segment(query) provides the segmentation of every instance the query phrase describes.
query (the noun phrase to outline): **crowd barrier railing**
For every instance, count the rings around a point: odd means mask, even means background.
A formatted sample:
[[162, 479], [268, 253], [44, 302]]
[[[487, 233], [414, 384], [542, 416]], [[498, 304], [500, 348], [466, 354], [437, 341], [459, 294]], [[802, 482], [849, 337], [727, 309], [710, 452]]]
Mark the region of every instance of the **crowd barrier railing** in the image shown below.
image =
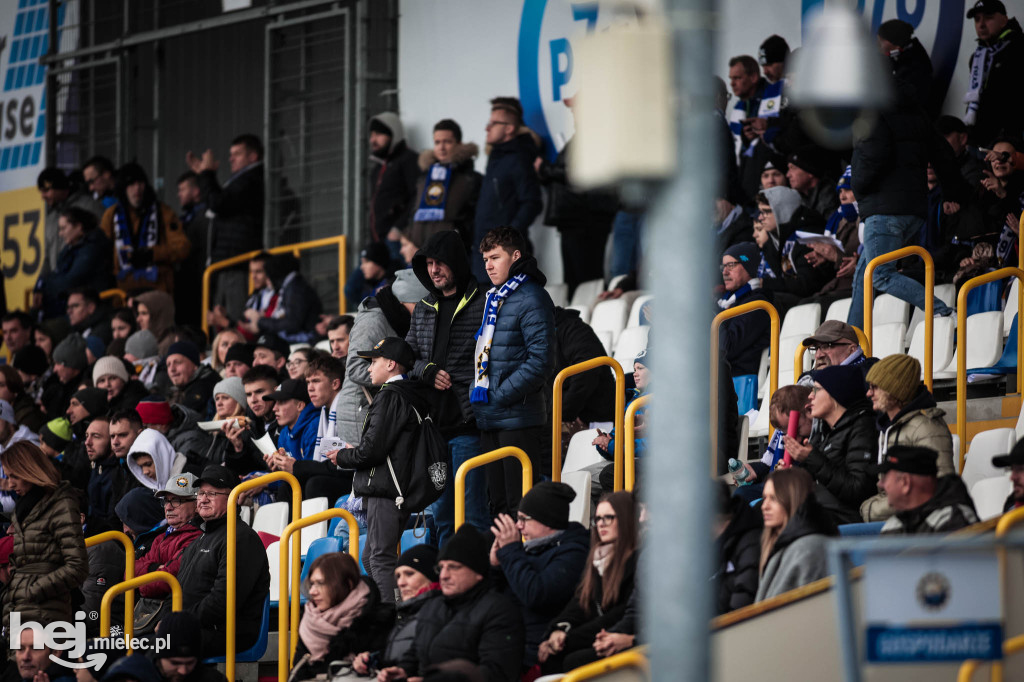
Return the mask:
[[[134, 579], [135, 550], [131, 539], [124, 533], [120, 531], [106, 531], [85, 539], [86, 549], [108, 542], [120, 542], [125, 552], [125, 582]], [[125, 619], [124, 631], [127, 643], [129, 642], [133, 633], [134, 599], [134, 591], [128, 591], [125, 597]]]
[[[297, 647], [299, 634], [298, 630], [300, 602], [300, 571], [294, 566], [289, 572], [288, 539], [299, 539], [302, 528], [335, 518], [344, 518], [349, 528], [349, 553], [359, 565], [359, 526], [354, 516], [347, 509], [333, 508], [292, 521], [284, 530], [280, 538], [280, 560], [278, 614], [278, 670], [279, 682], [286, 682]], [[289, 604], [291, 626], [290, 637], [285, 635], [289, 630], [289, 608], [285, 608], [285, 604]], [[291, 599], [289, 603], [289, 574], [291, 583]]]
[[[712, 321], [710, 336], [710, 415], [711, 437], [711, 476], [717, 476], [718, 451], [718, 392], [719, 370], [719, 332], [722, 323], [729, 319], [761, 310], [768, 313], [771, 321], [770, 340], [770, 360], [768, 400], [778, 387], [779, 375], [779, 350], [780, 320], [777, 310], [768, 301], [756, 300], [722, 311]], [[774, 432], [774, 427], [770, 426], [769, 436]]]
[[[300, 486], [295, 476], [287, 472], [280, 471], [269, 473], [243, 482], [233, 488], [228, 496], [227, 525], [227, 551], [226, 620], [225, 675], [229, 680], [235, 680], [236, 654], [235, 636], [236, 632], [237, 578], [237, 546], [238, 498], [241, 493], [277, 481], [286, 481], [291, 488], [292, 524], [300, 520], [302, 495]], [[292, 569], [296, 577], [301, 568], [301, 537], [297, 534], [292, 537]], [[282, 541], [282, 548], [286, 546]]]
[[634, 489], [636, 477], [636, 457], [635, 448], [636, 413], [642, 408], [646, 407], [651, 398], [651, 393], [636, 398], [626, 410], [624, 429], [623, 427], [625, 455], [624, 489], [630, 492]]
[[506, 446], [474, 457], [466, 461], [459, 467], [455, 477], [455, 531], [465, 522], [466, 477], [471, 470], [508, 457], [513, 457], [519, 460], [522, 467], [522, 495], [525, 496], [532, 486], [533, 470], [530, 458], [521, 448]]
[[[971, 682], [972, 679], [981, 662], [970, 658], [962, 663], [957, 676], [957, 682]], [[1018, 635], [1003, 642], [1003, 656], [1007, 657], [1024, 650], [1024, 635]], [[991, 673], [990, 678], [991, 682], [1002, 682], [1003, 678], [1002, 664], [997, 661], [993, 661], [991, 667]]]
[[115, 307], [125, 307], [128, 297], [127, 292], [118, 288], [111, 288], [98, 293], [101, 300], [106, 300], [110, 299], [116, 301]]
[[[339, 314], [343, 313], [345, 308], [344, 286], [346, 279], [346, 238], [343, 234], [336, 236], [268, 248], [267, 252], [273, 255], [292, 252], [298, 257], [302, 251], [332, 246], [336, 246], [338, 254], [338, 286]], [[212, 276], [215, 272], [241, 264], [246, 263], [261, 252], [255, 250], [213, 263], [206, 268], [203, 274], [202, 287], [202, 298], [201, 323], [204, 332], [208, 334], [209, 330], [207, 315], [210, 309], [210, 293]]]
[[629, 649], [589, 664], [584, 665], [569, 671], [561, 678], [561, 682], [581, 682], [585, 680], [591, 680], [618, 670], [631, 669], [638, 671], [645, 679], [649, 679], [649, 664], [646, 654], [646, 647]]
[[[802, 354], [808, 349], [801, 341], [796, 348], [794, 359], [794, 377], [793, 382], [796, 383], [799, 379], [803, 372]], [[870, 355], [867, 342], [866, 337], [863, 331], [855, 326], [852, 327], [858, 338], [858, 344], [866, 357]]]
[[[179, 583], [175, 576], [165, 571], [153, 571], [111, 586], [104, 594], [101, 601], [100, 614], [100, 635], [105, 638], [110, 638], [111, 616], [111, 609], [113, 600], [122, 593], [130, 595], [135, 588], [154, 582], [166, 582], [171, 590], [172, 611], [180, 611], [182, 607], [182, 591]], [[126, 621], [125, 634], [126, 640], [130, 643], [133, 634]]]
[[[609, 356], [601, 356], [564, 368], [555, 378], [553, 389], [552, 448], [552, 481], [561, 481], [562, 455], [562, 420], [563, 384], [569, 377], [603, 367], [609, 367], [614, 371], [616, 392], [615, 403], [614, 422], [616, 433], [621, 433], [625, 403], [625, 385], [624, 370], [618, 362]], [[620, 439], [616, 439], [614, 454], [615, 470], [614, 468], [615, 491], [621, 490], [623, 485], [622, 468], [623, 447]]]
[[870, 356], [872, 352], [873, 326], [873, 275], [876, 268], [884, 264], [917, 254], [925, 263], [925, 337], [924, 382], [930, 391], [932, 387], [933, 365], [934, 290], [934, 264], [931, 254], [925, 249], [919, 246], [908, 246], [879, 256], [871, 260], [866, 267], [864, 275], [863, 309], [864, 331], [867, 342], [866, 356]]
[[[957, 433], [960, 439], [959, 464], [958, 471], [962, 471], [968, 442], [967, 435], [966, 395], [967, 387], [967, 298], [970, 291], [979, 286], [1010, 277], [1015, 277], [1019, 280], [1018, 295], [1018, 327], [1020, 326], [1020, 314], [1024, 313], [1024, 268], [1006, 267], [971, 279], [962, 285], [957, 298], [957, 358], [956, 399]], [[1018, 328], [1017, 344], [1018, 365], [1024, 357], [1024, 336]], [[1017, 393], [1024, 396], [1024, 375], [1018, 366], [1017, 377]]]

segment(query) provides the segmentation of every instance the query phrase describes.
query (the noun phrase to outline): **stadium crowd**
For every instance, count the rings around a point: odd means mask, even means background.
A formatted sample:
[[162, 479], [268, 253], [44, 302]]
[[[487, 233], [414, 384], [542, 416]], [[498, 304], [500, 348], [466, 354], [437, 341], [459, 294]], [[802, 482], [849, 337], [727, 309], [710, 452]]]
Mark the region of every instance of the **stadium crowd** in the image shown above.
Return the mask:
[[[198, 307], [200, 274], [210, 264], [263, 246], [265, 220], [261, 140], [245, 133], [230, 141], [226, 174], [213, 151], [190, 153], [177, 183], [178, 211], [159, 200], [144, 168], [96, 156], [71, 173], [47, 167], [37, 180], [46, 208], [44, 263], [29, 312], [10, 311], [1, 318], [8, 363], [0, 365], [0, 501], [11, 530], [0, 542], [5, 637], [12, 612], [45, 625], [84, 613], [95, 637], [102, 593], [124, 578], [124, 551], [115, 542], [85, 548], [84, 537], [122, 529], [135, 543], [135, 575], [167, 570], [182, 584], [185, 612], [170, 615], [168, 588], [157, 582], [139, 589], [135, 633], [173, 635], [170, 651], [111, 662], [86, 677], [176, 682], [221, 679], [201, 659], [225, 653], [228, 495], [240, 482], [274, 470], [294, 474], [305, 498], [340, 500], [361, 526], [363, 569], [345, 552], [324, 554], [310, 563], [293, 680], [311, 679], [341, 660], [352, 678], [528, 680], [565, 671], [643, 642], [636, 578], [645, 522], [642, 465], [634, 492], [613, 491], [614, 430], [593, 440], [592, 491], [551, 481], [552, 383], [561, 368], [607, 353], [577, 310], [554, 306], [528, 234], [536, 218], [558, 229], [567, 287], [605, 277], [604, 246], [612, 238], [611, 276], [626, 275], [602, 299], [639, 289], [644, 207], [623, 204], [613, 191], [578, 191], [566, 175], [565, 152], [546, 160], [516, 98], [496, 97], [486, 124], [487, 163], [483, 175], [473, 169], [479, 149], [450, 118], [435, 124], [431, 148], [418, 153], [406, 141], [400, 117], [387, 111], [370, 120], [369, 238], [344, 289], [351, 315], [328, 315], [295, 256], [266, 254], [218, 273], [206, 321]], [[756, 373], [770, 334], [767, 314], [749, 314], [721, 325], [722, 415], [718, 480], [716, 612], [725, 613], [827, 576], [824, 545], [841, 524], [884, 520], [883, 533], [942, 533], [979, 520], [954, 464], [951, 434], [916, 362], [908, 355], [866, 358], [858, 344], [865, 266], [874, 257], [912, 243], [932, 253], [939, 281], [957, 284], [1017, 259], [1018, 223], [1024, 202], [1021, 88], [1009, 79], [1024, 70], [1024, 35], [999, 0], [978, 0], [968, 13], [978, 37], [964, 119], [942, 115], [928, 55], [904, 21], [885, 21], [876, 36], [899, 95], [868, 136], [840, 152], [815, 145], [786, 96], [787, 41], [770, 35], [754, 56], [735, 56], [717, 96], [722, 174], [714, 211], [722, 284], [707, 300], [724, 310], [753, 300], [769, 300], [782, 314], [797, 304], [853, 297], [848, 321], [827, 321], [803, 342], [814, 354], [814, 369], [773, 394], [767, 409], [776, 431], [761, 460], [743, 464], [742, 476], [724, 476], [738, 439], [735, 379]], [[256, 643], [270, 580], [266, 537], [238, 523], [236, 650]], [[600, 370], [568, 379], [560, 418], [565, 435], [613, 422], [616, 384]], [[533, 461], [534, 486], [523, 496], [518, 462], [507, 458], [468, 475], [465, 524], [455, 529], [452, 473], [467, 459], [504, 446], [520, 447]], [[924, 308], [923, 270], [911, 258], [877, 268], [875, 287]], [[34, 651], [32, 630], [18, 633], [8, 679], [68, 678]], [[1011, 469], [1013, 489], [1005, 508], [1024, 506], [1024, 444], [992, 462]], [[238, 496], [245, 507], [293, 501], [290, 487], [271, 483]], [[647, 350], [632, 362], [628, 400], [653, 392]], [[406, 528], [427, 523], [431, 540], [395, 554]], [[578, 493], [592, 509], [590, 529], [569, 518]], [[127, 293], [128, 305], [114, 308], [98, 292], [115, 286]], [[645, 454], [643, 415], [636, 434], [638, 455]], [[936, 315], [952, 314], [947, 302], [936, 301]]]

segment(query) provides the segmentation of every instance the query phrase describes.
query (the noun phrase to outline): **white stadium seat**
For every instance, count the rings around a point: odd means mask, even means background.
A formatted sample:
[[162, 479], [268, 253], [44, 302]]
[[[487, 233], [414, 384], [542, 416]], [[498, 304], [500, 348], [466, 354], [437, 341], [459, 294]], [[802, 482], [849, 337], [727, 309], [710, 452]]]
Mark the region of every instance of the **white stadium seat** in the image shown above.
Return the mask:
[[[991, 461], [993, 456], [1008, 454], [1017, 441], [1015, 429], [1005, 428], [999, 428], [977, 433], [971, 442], [965, 457], [964, 469], [961, 475], [969, 491], [975, 483], [983, 479], [998, 476], [1004, 473], [1003, 469], [993, 466]], [[958, 462], [958, 453], [954, 453], [954, 457]]]
[[[1002, 312], [994, 311], [974, 314], [967, 318], [967, 348], [966, 369], [989, 367], [997, 362], [1002, 352], [1002, 329], [1003, 317]], [[941, 371], [935, 373], [933, 378], [942, 379], [956, 378], [957, 361], [960, 351], [959, 347], [954, 353], [950, 363]]]

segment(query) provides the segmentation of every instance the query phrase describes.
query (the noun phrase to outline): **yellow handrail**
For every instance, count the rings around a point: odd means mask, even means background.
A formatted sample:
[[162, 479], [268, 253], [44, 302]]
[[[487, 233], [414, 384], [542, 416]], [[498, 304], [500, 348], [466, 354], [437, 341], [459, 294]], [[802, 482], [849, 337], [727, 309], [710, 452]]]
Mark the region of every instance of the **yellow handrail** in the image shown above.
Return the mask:
[[649, 680], [649, 663], [645, 655], [647, 647], [636, 647], [613, 655], [595, 662], [578, 667], [568, 672], [561, 678], [561, 682], [579, 682], [596, 678], [616, 670], [627, 668], [632, 668], [641, 672]]
[[871, 260], [865, 269], [863, 307], [864, 332], [867, 339], [866, 355], [870, 356], [872, 351], [873, 327], [873, 276], [875, 268], [889, 262], [914, 255], [921, 257], [925, 266], [925, 341], [924, 382], [928, 389], [932, 390], [933, 360], [934, 293], [934, 264], [931, 254], [921, 246], [908, 246], [876, 257]]
[[[605, 366], [610, 367], [614, 370], [616, 391], [615, 398], [614, 426], [617, 433], [621, 433], [625, 403], [625, 385], [624, 370], [616, 360], [607, 356], [601, 356], [564, 368], [555, 378], [553, 390], [552, 445], [552, 471], [551, 476], [553, 481], [560, 481], [562, 464], [562, 435], [561, 426], [563, 387], [564, 381], [574, 375]], [[614, 471], [615, 491], [622, 490], [622, 458], [623, 450], [620, 443], [616, 441], [614, 455], [615, 467]]]
[[466, 477], [471, 470], [508, 457], [516, 457], [522, 465], [522, 495], [525, 496], [532, 486], [533, 469], [529, 456], [518, 447], [507, 446], [474, 457], [464, 462], [458, 469], [455, 479], [455, 527], [456, 531], [465, 521], [465, 495]]
[[625, 478], [624, 482], [625, 490], [632, 492], [635, 484], [635, 420], [637, 412], [648, 404], [652, 395], [648, 394], [636, 398], [626, 410], [624, 427], [625, 449]]
[[[292, 571], [288, 571], [288, 551], [287, 542], [295, 533], [305, 527], [336, 518], [345, 518], [349, 529], [349, 553], [359, 566], [359, 531], [358, 522], [349, 511], [339, 508], [332, 508], [294, 521], [285, 528], [280, 538], [280, 566], [278, 612], [279, 616], [278, 631], [278, 669], [280, 682], [285, 682], [297, 648], [300, 599], [300, 579], [298, 566], [293, 564]], [[289, 609], [284, 606], [289, 603], [288, 581], [291, 574], [291, 622], [296, 625], [290, 632], [290, 655], [288, 650], [289, 638], [284, 635], [289, 629]]]
[[[1009, 277], [1015, 277], [1019, 280], [1018, 295], [1018, 342], [1017, 356], [1019, 365], [1024, 357], [1024, 334], [1020, 328], [1021, 320], [1020, 316], [1024, 311], [1024, 268], [1006, 267], [972, 278], [963, 284], [958, 295], [957, 304], [957, 377], [956, 383], [957, 395], [957, 433], [960, 439], [959, 464], [959, 471], [963, 471], [967, 442], [966, 391], [967, 321], [967, 297], [970, 291], [979, 286]], [[1017, 392], [1024, 396], [1024, 374], [1017, 369]]]
[[[794, 358], [794, 384], [798, 381], [803, 372], [802, 354], [808, 349], [801, 341], [797, 346]], [[851, 325], [857, 336], [859, 345], [865, 357], [870, 355], [868, 350], [866, 337], [863, 331], [856, 327]]]
[[[85, 547], [89, 548], [107, 542], [121, 542], [125, 552], [125, 581], [131, 581], [134, 577], [135, 550], [132, 541], [125, 533], [118, 531], [108, 531], [85, 538]], [[124, 631], [126, 642], [130, 642], [133, 633], [134, 599], [134, 591], [129, 591], [125, 597], [125, 612]]]
[[[143, 585], [159, 581], [166, 582], [171, 589], [172, 611], [180, 611], [182, 607], [182, 591], [179, 583], [175, 576], [165, 571], [154, 571], [111, 586], [104, 594], [101, 601], [100, 614], [100, 633], [102, 637], [109, 638], [110, 634], [111, 603], [121, 593], [131, 594], [132, 590]], [[125, 635], [129, 642], [132, 634], [126, 626]]]
[[[770, 341], [770, 375], [768, 401], [778, 388], [779, 372], [779, 345], [780, 323], [778, 312], [768, 301], [756, 300], [723, 311], [715, 316], [711, 325], [710, 362], [711, 381], [710, 390], [711, 458], [711, 476], [717, 476], [718, 418], [719, 328], [725, 320], [762, 309], [769, 314], [771, 322]], [[774, 427], [769, 424], [769, 436], [774, 432]]]
[[[292, 518], [293, 523], [299, 521], [301, 514], [301, 488], [295, 476], [287, 472], [277, 471], [245, 481], [234, 487], [228, 497], [227, 526], [227, 549], [226, 622], [225, 674], [228, 680], [234, 680], [236, 647], [235, 636], [236, 625], [237, 551], [238, 497], [244, 491], [266, 485], [275, 481], [285, 481], [290, 485], [292, 496], [291, 500]], [[295, 535], [292, 542], [294, 571], [298, 572], [301, 558], [300, 536]]]
[[[298, 257], [301, 251], [336, 245], [338, 250], [338, 284], [339, 314], [344, 313], [345, 308], [344, 287], [346, 279], [346, 237], [341, 235], [270, 248], [265, 251], [273, 255], [291, 252]], [[262, 252], [255, 250], [213, 263], [206, 268], [203, 274], [202, 287], [202, 299], [201, 322], [204, 333], [209, 333], [207, 315], [210, 309], [210, 295], [211, 277], [214, 272], [247, 262]]]
[[[970, 682], [974, 673], [980, 665], [980, 661], [972, 659], [963, 662], [958, 672], [957, 682]], [[1007, 657], [1024, 649], [1024, 635], [1018, 635], [1003, 642], [1003, 656]], [[991, 678], [992, 682], [1002, 682], [1003, 677], [1002, 672], [1002, 663], [998, 661], [992, 661]]]
[[118, 288], [114, 288], [105, 290], [99, 293], [99, 297], [101, 300], [110, 299], [118, 299], [119, 303], [116, 307], [124, 307], [128, 297], [128, 293]]

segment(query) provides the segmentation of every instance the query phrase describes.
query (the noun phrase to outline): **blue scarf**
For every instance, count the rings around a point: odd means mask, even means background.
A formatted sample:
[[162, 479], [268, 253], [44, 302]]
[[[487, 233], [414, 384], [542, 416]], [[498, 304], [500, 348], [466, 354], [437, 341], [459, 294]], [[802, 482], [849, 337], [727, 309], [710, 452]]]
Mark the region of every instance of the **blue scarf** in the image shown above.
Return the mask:
[[738, 289], [729, 296], [718, 300], [718, 306], [724, 309], [729, 309], [741, 298], [750, 292], [761, 288], [761, 281], [758, 277], [748, 280], [748, 283]]
[[476, 342], [475, 355], [475, 382], [470, 397], [471, 403], [488, 403], [489, 372], [489, 355], [494, 334], [498, 311], [503, 301], [530, 278], [525, 274], [519, 274], [510, 278], [499, 288], [493, 287], [488, 291], [482, 323], [475, 335]]
[[444, 220], [446, 203], [452, 173], [449, 166], [441, 163], [435, 163], [428, 169], [427, 178], [420, 201], [419, 207], [416, 211], [413, 218], [414, 222], [434, 222]]
[[158, 269], [154, 264], [144, 268], [134, 268], [131, 263], [132, 256], [134, 249], [153, 249], [158, 242], [158, 202], [154, 202], [147, 212], [141, 219], [137, 236], [133, 237], [131, 230], [131, 225], [123, 206], [119, 202], [115, 210], [113, 231], [115, 239], [115, 246], [118, 262], [118, 269], [117, 280], [123, 280], [130, 276], [138, 280], [157, 281]]

